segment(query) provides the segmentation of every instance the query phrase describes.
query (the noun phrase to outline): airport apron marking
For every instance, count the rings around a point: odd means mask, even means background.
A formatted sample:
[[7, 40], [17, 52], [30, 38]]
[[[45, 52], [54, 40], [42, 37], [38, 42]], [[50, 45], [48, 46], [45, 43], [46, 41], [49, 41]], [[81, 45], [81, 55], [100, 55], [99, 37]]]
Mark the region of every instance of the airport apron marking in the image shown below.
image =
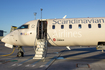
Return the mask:
[[29, 66], [33, 67], [37, 66], [35, 64], [39, 62], [41, 60], [38, 60], [34, 62], [34, 63], [26, 65], [25, 67], [29, 67]]
[[33, 58], [30, 58], [26, 60], [19, 63], [16, 63], [11, 66], [20, 66], [24, 63], [32, 59]]
[[36, 61], [30, 65], [34, 65], [40, 61], [39, 59], [38, 61]]
[[32, 59], [33, 58], [30, 58], [22, 62], [21, 62], [17, 64], [22, 64]]
[[56, 56], [54, 57], [44, 65], [47, 67], [50, 66], [48, 65], [52, 63], [51, 62], [57, 58]]
[[4, 60], [7, 61], [1, 64], [4, 64], [10, 62], [12, 61], [9, 61], [17, 58], [18, 57], [15, 57], [10, 59]]

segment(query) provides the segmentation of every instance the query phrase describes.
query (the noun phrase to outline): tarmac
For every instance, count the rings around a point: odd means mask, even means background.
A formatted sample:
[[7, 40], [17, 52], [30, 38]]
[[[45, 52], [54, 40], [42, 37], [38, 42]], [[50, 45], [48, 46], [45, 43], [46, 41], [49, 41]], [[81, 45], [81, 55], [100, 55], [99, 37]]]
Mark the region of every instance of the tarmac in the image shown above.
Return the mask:
[[[34, 50], [32, 46], [30, 47], [24, 47], [26, 46], [23, 47], [25, 51], [24, 56], [25, 57], [16, 57], [18, 50], [16, 49], [14, 53], [12, 55], [8, 56], [0, 56], [0, 69], [3, 70], [105, 70], [105, 52], [101, 52], [101, 50], [96, 50], [96, 47], [71, 47], [71, 50], [69, 50], [65, 47], [48, 47], [48, 50], [46, 59], [42, 60], [38, 59], [33, 59], [33, 58], [35, 54]], [[4, 46], [4, 45], [5, 44], [0, 42], [0, 55], [3, 55], [11, 53], [13, 49], [10, 49]]]

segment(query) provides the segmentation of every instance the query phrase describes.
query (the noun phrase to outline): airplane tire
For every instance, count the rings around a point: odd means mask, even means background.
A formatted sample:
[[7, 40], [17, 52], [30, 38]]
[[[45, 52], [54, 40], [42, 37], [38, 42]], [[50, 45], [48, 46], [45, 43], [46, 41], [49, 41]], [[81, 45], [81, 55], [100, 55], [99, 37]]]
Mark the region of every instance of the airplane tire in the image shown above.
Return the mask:
[[24, 55], [25, 54], [21, 51], [20, 50], [17, 54], [17, 57], [23, 57]]

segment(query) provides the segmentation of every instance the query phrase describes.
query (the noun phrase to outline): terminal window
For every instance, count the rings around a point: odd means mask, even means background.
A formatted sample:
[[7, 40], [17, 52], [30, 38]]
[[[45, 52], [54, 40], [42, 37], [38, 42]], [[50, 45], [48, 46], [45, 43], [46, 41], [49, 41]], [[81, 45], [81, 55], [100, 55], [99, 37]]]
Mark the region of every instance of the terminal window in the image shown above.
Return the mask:
[[3, 36], [3, 32], [4, 31], [0, 30], [0, 36]]

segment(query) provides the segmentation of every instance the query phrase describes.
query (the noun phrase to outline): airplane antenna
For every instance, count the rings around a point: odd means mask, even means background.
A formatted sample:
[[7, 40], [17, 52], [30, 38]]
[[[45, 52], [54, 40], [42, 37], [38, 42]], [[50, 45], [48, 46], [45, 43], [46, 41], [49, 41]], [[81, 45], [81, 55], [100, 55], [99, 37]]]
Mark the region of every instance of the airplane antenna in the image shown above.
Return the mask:
[[67, 15], [66, 15], [62, 18], [65, 19]]
[[34, 12], [35, 19], [36, 21], [36, 14], [38, 13]]

